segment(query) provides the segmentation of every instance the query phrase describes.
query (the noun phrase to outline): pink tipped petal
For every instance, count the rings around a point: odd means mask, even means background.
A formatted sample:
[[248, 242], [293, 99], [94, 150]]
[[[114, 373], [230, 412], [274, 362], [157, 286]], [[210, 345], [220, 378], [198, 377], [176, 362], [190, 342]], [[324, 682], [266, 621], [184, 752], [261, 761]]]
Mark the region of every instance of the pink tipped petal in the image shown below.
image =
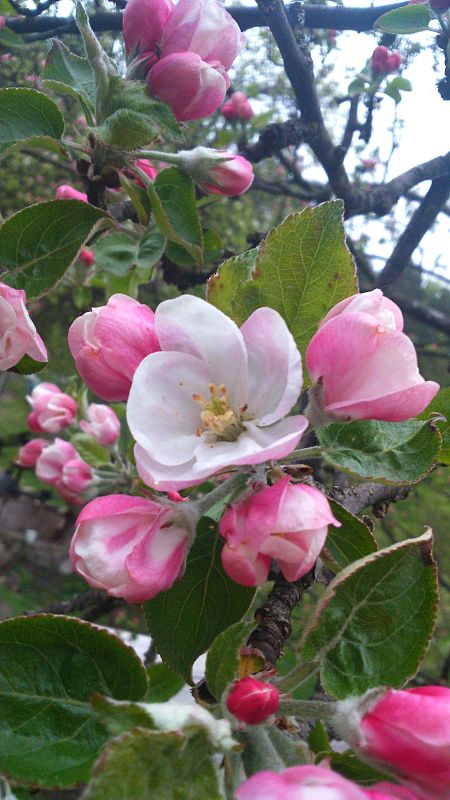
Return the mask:
[[223, 548], [221, 556], [223, 566], [225, 571], [232, 580], [241, 585], [250, 587], [259, 585], [267, 580], [271, 562], [271, 556], [254, 554], [252, 550], [244, 545], [237, 546], [235, 547], [226, 543]]
[[414, 386], [382, 397], [376, 400], [330, 404], [327, 409], [333, 413], [345, 416], [349, 415], [353, 419], [365, 419], [382, 420], [394, 422], [401, 422], [412, 418], [424, 411], [439, 390], [439, 384], [432, 381], [424, 381]]
[[400, 308], [392, 301], [389, 298], [385, 297], [380, 289], [375, 289], [369, 292], [359, 293], [354, 295], [340, 302], [331, 309], [321, 322], [321, 327], [330, 320], [341, 314], [346, 313], [362, 312], [370, 314], [376, 318], [380, 325], [387, 327], [394, 328], [401, 332], [403, 329], [403, 316]]
[[219, 62], [209, 63], [202, 60], [198, 54], [190, 52], [168, 54], [154, 65], [148, 75], [148, 84], [150, 92], [153, 96], [168, 104], [179, 121], [184, 121], [203, 118], [217, 110], [223, 100], [229, 84], [229, 79], [223, 67]]
[[302, 374], [301, 357], [294, 340], [283, 319], [278, 313], [269, 308], [260, 308], [251, 315], [241, 328], [248, 354], [250, 411], [254, 413], [259, 425], [270, 425], [285, 416], [291, 409], [300, 395], [302, 384]]
[[130, 578], [136, 583], [136, 588], [132, 588], [131, 592], [132, 596], [128, 595], [128, 599], [132, 602], [139, 602], [150, 599], [157, 594], [170, 588], [180, 575], [183, 568], [186, 556], [186, 529], [173, 526], [165, 528], [158, 527], [141, 540], [126, 559], [126, 568]]
[[162, 350], [175, 350], [182, 353], [188, 353], [204, 361], [211, 381], [217, 385], [225, 384], [232, 405], [238, 408], [247, 402], [248, 389], [247, 366], [247, 357], [243, 337], [239, 329], [231, 319], [210, 304], [190, 295], [185, 295], [173, 300], [168, 300], [161, 303], [156, 311], [156, 331]]

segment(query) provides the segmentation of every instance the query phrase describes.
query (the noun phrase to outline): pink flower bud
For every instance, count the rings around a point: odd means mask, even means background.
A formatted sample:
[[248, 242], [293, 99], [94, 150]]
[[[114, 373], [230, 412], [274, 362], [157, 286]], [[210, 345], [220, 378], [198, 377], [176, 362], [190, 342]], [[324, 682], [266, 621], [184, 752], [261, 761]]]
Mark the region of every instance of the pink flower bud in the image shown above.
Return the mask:
[[26, 295], [24, 290], [17, 290], [0, 282], [0, 371], [8, 370], [18, 364], [25, 355], [39, 362], [44, 362], [48, 360], [46, 348], [33, 323], [25, 307]]
[[399, 69], [402, 62], [402, 59], [399, 53], [395, 51], [389, 55], [386, 61], [386, 71], [389, 73], [395, 72]]
[[207, 116], [217, 110], [223, 100], [228, 84], [228, 80], [221, 64], [217, 62], [207, 63], [195, 52], [184, 52], [169, 55], [158, 62], [150, 71], [148, 77], [148, 83], [151, 94], [169, 105], [178, 120], [183, 121], [197, 119]]
[[[135, 162], [135, 166], [141, 169], [148, 177], [152, 181], [154, 181], [158, 173], [158, 169], [153, 166], [149, 160], [145, 159], [139, 159]], [[133, 173], [129, 172], [129, 176], [133, 180], [139, 185], [145, 188], [144, 182], [140, 179]]]
[[425, 409], [439, 389], [439, 385], [432, 381], [425, 381], [419, 374], [415, 350], [412, 342], [402, 331], [403, 325], [401, 311], [394, 303], [383, 296], [380, 290], [351, 297], [331, 309], [309, 344], [306, 354], [306, 364], [314, 385], [310, 393], [309, 419], [316, 424], [337, 420], [368, 419], [391, 421], [404, 421], [420, 413]]
[[60, 200], [65, 200], [70, 199], [79, 200], [86, 203], [88, 202], [88, 198], [86, 193], [80, 192], [69, 185], [61, 185], [57, 187], [55, 195], [55, 199]]
[[243, 121], [248, 121], [253, 117], [254, 113], [251, 105], [246, 94], [243, 92], [234, 92], [227, 102], [222, 106], [221, 111], [222, 115], [227, 119], [237, 119]]
[[29, 415], [28, 420], [29, 427], [36, 432], [41, 432], [56, 433], [73, 423], [76, 416], [77, 405], [74, 399], [70, 396], [62, 392], [55, 384], [43, 382], [35, 387], [27, 399], [32, 409], [32, 413]]
[[111, 402], [127, 400], [135, 370], [146, 356], [160, 349], [155, 331], [153, 310], [126, 295], [116, 294], [111, 297], [106, 306], [95, 308], [75, 320], [70, 327], [68, 335], [69, 346], [78, 371], [87, 386], [101, 398]]
[[80, 458], [77, 452], [71, 443], [56, 437], [54, 442], [44, 449], [36, 462], [35, 469], [37, 477], [42, 481], [54, 487], [61, 495], [65, 499], [69, 502], [81, 502], [76, 493], [70, 491], [68, 487], [63, 483], [63, 470], [65, 465], [72, 460]]
[[87, 414], [89, 421], [81, 420], [80, 427], [82, 431], [90, 435], [102, 445], [107, 446], [113, 445], [117, 440], [120, 434], [120, 422], [114, 411], [108, 406], [100, 404], [90, 404], [87, 410]]
[[173, 12], [164, 27], [161, 42], [161, 58], [177, 53], [184, 53], [188, 51], [198, 54], [202, 60], [211, 63], [218, 62], [228, 71], [241, 49], [244, 39], [238, 25], [231, 16], [217, 0], [179, 0]]
[[173, 11], [174, 6], [171, 0], [128, 0], [123, 15], [123, 32], [127, 53], [155, 51], [160, 42], [164, 25]]
[[375, 691], [360, 698], [351, 698], [338, 704], [338, 710], [333, 725], [340, 734], [363, 758], [389, 774], [393, 774], [422, 800], [447, 799], [450, 785], [450, 689], [442, 686], [423, 686], [405, 690], [389, 689], [381, 693]]
[[321, 766], [308, 765], [289, 768], [280, 773], [268, 771], [258, 772], [239, 786], [235, 794], [236, 800], [326, 800], [366, 800], [366, 796], [362, 788], [329, 769]]
[[0, 30], [4, 28], [6, 24], [6, 18], [4, 16], [0, 16]]
[[254, 178], [253, 169], [251, 163], [241, 156], [224, 153], [224, 157], [228, 156], [227, 160], [211, 166], [209, 170], [208, 179], [202, 185], [205, 190], [211, 193], [232, 196], [237, 196], [242, 194], [248, 190], [253, 182]]
[[387, 47], [379, 45], [374, 49], [371, 59], [372, 72], [375, 74], [387, 74], [396, 71], [400, 67], [402, 59], [399, 53], [397, 52], [390, 53]]
[[247, 676], [235, 682], [227, 697], [226, 704], [228, 711], [234, 715], [239, 720], [248, 724], [258, 724], [263, 722], [279, 709], [279, 693], [275, 686], [258, 680], [250, 676]]
[[385, 781], [384, 781], [364, 789], [367, 800], [420, 800], [419, 796], [404, 786]]
[[105, 497], [98, 497], [87, 504], [78, 517], [70, 549], [70, 556], [74, 570], [93, 587], [103, 589], [111, 596], [122, 597], [128, 602], [143, 602], [168, 589], [182, 574], [192, 531], [189, 518], [170, 506], [142, 498], [122, 495], [112, 495]]
[[361, 163], [364, 170], [364, 171], [369, 172], [373, 172], [378, 164], [379, 163], [378, 159], [374, 158], [368, 158], [366, 159], [362, 159]]
[[91, 265], [95, 263], [95, 257], [93, 251], [89, 249], [84, 248], [80, 251], [79, 258], [79, 259], [83, 261], [87, 267], [93, 266]]
[[61, 487], [71, 493], [79, 494], [89, 487], [92, 481], [93, 477], [92, 469], [88, 463], [78, 457], [68, 461], [63, 465], [61, 477]]
[[40, 438], [36, 438], [29, 441], [19, 449], [18, 457], [16, 463], [23, 467], [33, 468], [42, 452], [50, 444], [47, 440]]
[[253, 586], [263, 583], [267, 578], [272, 558], [276, 559], [279, 567], [286, 579], [291, 582], [297, 580], [308, 572], [317, 559], [326, 539], [328, 524], [340, 525], [334, 518], [327, 499], [319, 490], [309, 486], [290, 484], [287, 477], [276, 484], [253, 494], [241, 503], [230, 506], [220, 520], [219, 529], [226, 542], [222, 551], [222, 560], [225, 571], [233, 580], [242, 585]]

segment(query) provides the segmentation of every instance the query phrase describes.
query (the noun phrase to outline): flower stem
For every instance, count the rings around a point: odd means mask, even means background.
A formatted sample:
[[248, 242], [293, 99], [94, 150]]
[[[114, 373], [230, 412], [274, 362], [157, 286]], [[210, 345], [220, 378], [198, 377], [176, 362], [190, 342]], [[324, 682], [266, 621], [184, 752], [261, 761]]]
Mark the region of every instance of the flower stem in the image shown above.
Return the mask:
[[336, 704], [332, 702], [314, 701], [286, 700], [280, 699], [280, 708], [278, 714], [288, 715], [297, 717], [303, 720], [312, 720], [319, 719], [327, 721], [331, 720], [334, 716], [336, 711]]
[[323, 449], [319, 446], [313, 446], [309, 447], [297, 449], [290, 453], [290, 455], [282, 459], [280, 459], [280, 463], [292, 463], [292, 460], [305, 459], [321, 458], [323, 454]]
[[200, 516], [202, 516], [218, 502], [226, 498], [231, 494], [236, 495], [237, 492], [246, 486], [249, 476], [246, 474], [238, 473], [222, 483], [206, 495], [191, 502], [195, 505]]

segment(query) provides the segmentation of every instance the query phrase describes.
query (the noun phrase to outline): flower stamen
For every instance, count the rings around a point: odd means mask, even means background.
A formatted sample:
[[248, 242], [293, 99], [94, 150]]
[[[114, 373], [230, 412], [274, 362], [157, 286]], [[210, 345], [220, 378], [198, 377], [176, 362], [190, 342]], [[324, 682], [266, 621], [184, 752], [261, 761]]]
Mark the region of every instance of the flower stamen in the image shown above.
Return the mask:
[[199, 403], [202, 407], [200, 417], [204, 427], [197, 430], [197, 436], [205, 432], [211, 432], [219, 439], [223, 441], [235, 441], [243, 430], [243, 426], [240, 418], [234, 411], [229, 403], [226, 386], [222, 384], [218, 387], [212, 383], [208, 386], [210, 394], [209, 400], [206, 400], [202, 395], [196, 394], [192, 395], [194, 401]]

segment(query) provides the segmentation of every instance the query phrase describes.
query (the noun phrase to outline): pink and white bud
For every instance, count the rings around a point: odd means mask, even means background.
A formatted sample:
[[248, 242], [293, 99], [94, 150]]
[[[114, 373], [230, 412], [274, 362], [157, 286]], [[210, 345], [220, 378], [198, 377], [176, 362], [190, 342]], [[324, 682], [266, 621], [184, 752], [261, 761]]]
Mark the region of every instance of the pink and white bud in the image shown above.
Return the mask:
[[242, 722], [255, 725], [263, 722], [278, 710], [280, 704], [279, 697], [279, 693], [276, 687], [268, 683], [260, 681], [250, 676], [247, 676], [235, 682], [227, 697], [226, 704], [228, 711], [233, 714], [236, 718]]
[[269, 771], [258, 772], [239, 786], [235, 794], [235, 800], [367, 800], [364, 789], [329, 769], [321, 766], [308, 765], [289, 768], [280, 773]]
[[178, 162], [204, 190], [212, 193], [233, 196], [239, 195], [248, 190], [252, 183], [254, 178], [252, 165], [243, 157], [227, 152], [217, 151], [213, 149], [200, 146], [187, 151], [179, 151], [177, 155]]
[[173, 12], [164, 27], [161, 40], [161, 57], [188, 52], [192, 52], [199, 55], [203, 61], [210, 63], [219, 62], [227, 71], [237, 56], [245, 40], [237, 24], [231, 16], [217, 0], [179, 0]]
[[90, 466], [81, 459], [74, 446], [70, 443], [57, 437], [52, 444], [45, 448], [35, 464], [36, 475], [40, 480], [53, 486], [66, 501], [73, 503], [81, 503], [82, 499], [79, 495], [90, 483], [92, 479], [92, 471]]
[[95, 262], [95, 256], [93, 251], [84, 247], [80, 252], [79, 259], [84, 262], [87, 267], [92, 266]]
[[60, 390], [59, 387], [52, 383], [42, 382], [35, 387], [27, 399], [32, 409], [32, 411], [28, 418], [28, 424], [31, 430], [38, 432], [56, 433], [73, 423], [76, 417], [77, 407], [76, 401], [70, 396]]
[[276, 559], [281, 572], [289, 582], [295, 581], [307, 573], [315, 563], [325, 542], [329, 524], [340, 525], [333, 515], [327, 499], [319, 490], [309, 486], [290, 483], [287, 477], [274, 485], [256, 492], [240, 503], [230, 506], [220, 520], [219, 529], [226, 542], [222, 551], [222, 560], [225, 571], [237, 583], [247, 586], [257, 586], [267, 579], [272, 559]]
[[331, 309], [310, 342], [306, 354], [306, 365], [313, 382], [307, 416], [314, 425], [332, 421], [348, 421], [354, 419], [369, 419], [391, 421], [404, 421], [422, 412], [429, 404], [439, 389], [439, 385], [432, 381], [425, 381], [419, 372], [414, 344], [402, 331], [403, 323], [400, 310], [394, 303], [383, 296], [379, 289], [368, 293], [351, 297]]
[[384, 692], [373, 691], [360, 698], [352, 698], [338, 703], [338, 710], [333, 724], [337, 731], [364, 759], [383, 771], [393, 775], [422, 800], [447, 800], [450, 796], [450, 689], [442, 686], [424, 686], [405, 690], [388, 689]]
[[61, 477], [61, 487], [71, 493], [79, 494], [86, 490], [92, 482], [93, 478], [93, 472], [91, 466], [79, 457], [68, 461], [63, 465]]
[[150, 52], [156, 51], [160, 43], [164, 26], [174, 9], [174, 4], [169, 0], [128, 0], [123, 15], [123, 32], [126, 49], [128, 54]]
[[48, 360], [47, 351], [43, 341], [37, 332], [25, 306], [26, 300], [25, 290], [18, 290], [0, 282], [0, 371], [8, 370], [17, 365], [22, 359], [26, 355], [38, 362], [44, 362]]
[[56, 188], [55, 199], [58, 200], [66, 200], [70, 199], [79, 200], [86, 203], [88, 202], [88, 198], [86, 193], [81, 192], [75, 189], [69, 185], [61, 185]]
[[35, 467], [37, 461], [43, 450], [50, 444], [47, 440], [40, 438], [30, 440], [19, 449], [18, 457], [16, 463], [22, 467], [31, 468]]
[[228, 120], [232, 120], [249, 121], [254, 116], [254, 112], [246, 94], [243, 92], [234, 92], [221, 108], [221, 114]]
[[144, 357], [161, 349], [155, 333], [154, 314], [149, 307], [126, 295], [116, 294], [111, 297], [106, 306], [95, 308], [75, 320], [70, 327], [68, 334], [69, 347], [80, 375], [89, 388], [103, 399], [112, 402], [127, 400], [135, 370]]
[[169, 55], [159, 60], [150, 71], [147, 77], [150, 94], [169, 105], [178, 120], [183, 121], [203, 118], [215, 112], [222, 102], [229, 84], [229, 80], [223, 67], [219, 62], [204, 62], [196, 52], [183, 52]]
[[104, 497], [98, 497], [87, 504], [78, 517], [70, 549], [70, 557], [74, 570], [93, 587], [103, 589], [111, 596], [122, 597], [128, 602], [141, 603], [170, 588], [182, 574], [193, 530], [190, 518], [169, 506], [148, 499], [117, 494]]
[[111, 446], [116, 442], [120, 434], [120, 422], [114, 411], [108, 406], [101, 404], [90, 404], [87, 410], [88, 421], [84, 420], [80, 421], [80, 427], [83, 432], [91, 436], [103, 446]]

